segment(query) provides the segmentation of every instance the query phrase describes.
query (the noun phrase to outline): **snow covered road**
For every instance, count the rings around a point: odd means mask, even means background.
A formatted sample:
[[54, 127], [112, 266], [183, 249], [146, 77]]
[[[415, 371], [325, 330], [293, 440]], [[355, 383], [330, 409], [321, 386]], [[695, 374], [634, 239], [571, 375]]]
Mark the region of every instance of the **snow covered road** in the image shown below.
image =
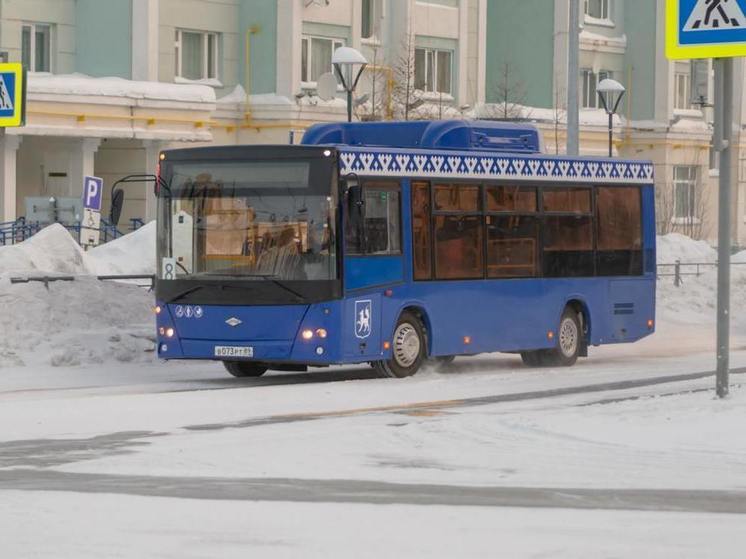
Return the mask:
[[[572, 369], [527, 369], [514, 354], [459, 358], [448, 371], [427, 370], [410, 379], [383, 380], [366, 367], [338, 367], [302, 373], [271, 373], [259, 379], [231, 379], [220, 365], [205, 363], [157, 363], [153, 360], [151, 295], [134, 287], [94, 282], [89, 272], [105, 270], [150, 246], [146, 232], [85, 255], [60, 232], [49, 231], [20, 253], [0, 252], [0, 261], [81, 276], [69, 284], [17, 286], [0, 277], [0, 301], [13, 319], [2, 323], [0, 362], [0, 558], [9, 557], [391, 557], [692, 557], [742, 558], [746, 540], [746, 274], [735, 274], [732, 351], [732, 397], [723, 401], [714, 398], [713, 274], [688, 279], [681, 289], [659, 281], [658, 333], [634, 345], [596, 347]], [[669, 235], [658, 252], [672, 259], [688, 253], [707, 260], [711, 248]]]
[[[459, 360], [447, 374], [433, 371], [402, 381], [374, 379], [368, 369], [332, 369], [303, 374], [277, 374], [250, 380], [226, 378], [222, 368], [209, 364], [146, 364], [64, 369], [8, 369], [0, 387], [0, 489], [0, 523], [13, 536], [0, 539], [2, 556], [81, 557], [121, 556], [204, 557], [218, 545], [223, 557], [244, 556], [247, 551], [269, 557], [340, 556], [484, 557], [502, 551], [512, 557], [598, 557], [602, 549], [607, 557], [697, 557], [705, 555], [715, 534], [721, 534], [715, 557], [739, 557], [746, 538], [746, 443], [741, 435], [746, 415], [746, 389], [741, 388], [746, 351], [734, 351], [734, 396], [725, 403], [712, 398], [712, 355], [695, 349], [674, 349], [662, 338], [636, 346], [600, 348], [573, 369], [529, 370], [513, 356], [488, 356]], [[31, 537], [39, 528], [49, 535], [41, 540]], [[119, 522], [127, 541], [116, 538]], [[654, 525], [660, 538], [648, 536]]]

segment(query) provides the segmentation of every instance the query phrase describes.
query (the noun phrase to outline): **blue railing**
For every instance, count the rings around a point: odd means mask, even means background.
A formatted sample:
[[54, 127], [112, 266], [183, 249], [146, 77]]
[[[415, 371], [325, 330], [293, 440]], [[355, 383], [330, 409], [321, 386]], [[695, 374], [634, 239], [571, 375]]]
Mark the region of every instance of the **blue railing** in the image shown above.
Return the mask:
[[[37, 222], [26, 222], [25, 217], [21, 217], [16, 220], [11, 222], [0, 222], [0, 246], [16, 244], [29, 238], [50, 224]], [[123, 236], [125, 232], [120, 231], [117, 227], [101, 218], [100, 235], [100, 243], [105, 243]], [[80, 242], [81, 226], [80, 222], [73, 224], [62, 224], [78, 242]], [[133, 231], [138, 229], [144, 225], [144, 220], [140, 218], [131, 218], [129, 230]]]

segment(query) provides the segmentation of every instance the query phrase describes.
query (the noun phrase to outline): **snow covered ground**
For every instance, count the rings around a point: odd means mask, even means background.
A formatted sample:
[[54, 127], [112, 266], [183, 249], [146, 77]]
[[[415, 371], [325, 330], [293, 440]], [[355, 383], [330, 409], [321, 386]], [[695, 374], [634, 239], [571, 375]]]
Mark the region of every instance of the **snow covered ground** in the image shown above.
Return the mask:
[[[458, 359], [448, 372], [429, 371], [402, 381], [375, 379], [367, 368], [335, 368], [302, 374], [273, 374], [257, 379], [232, 379], [216, 364], [156, 363], [152, 353], [152, 294], [136, 286], [94, 280], [92, 273], [152, 273], [153, 226], [85, 254], [62, 229], [50, 228], [21, 246], [0, 248], [0, 297], [6, 318], [0, 337], [0, 557], [426, 557], [742, 557], [746, 544], [746, 370], [746, 271], [734, 268], [733, 391], [726, 401], [713, 398], [713, 377], [699, 374], [714, 369], [714, 270], [674, 288], [672, 278], [659, 280], [658, 333], [636, 345], [599, 347], [572, 369], [526, 369], [514, 355], [495, 355]], [[712, 248], [675, 235], [659, 240], [659, 260], [714, 261]], [[10, 277], [70, 273], [75, 282], [10, 284]]]

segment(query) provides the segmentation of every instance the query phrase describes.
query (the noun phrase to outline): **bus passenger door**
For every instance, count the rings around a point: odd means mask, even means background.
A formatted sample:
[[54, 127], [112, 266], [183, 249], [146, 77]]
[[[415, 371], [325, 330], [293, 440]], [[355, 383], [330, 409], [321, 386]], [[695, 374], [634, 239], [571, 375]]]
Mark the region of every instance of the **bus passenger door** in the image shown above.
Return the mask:
[[348, 192], [345, 216], [344, 280], [346, 297], [345, 325], [346, 335], [345, 354], [372, 356], [380, 354], [382, 327], [386, 331], [393, 329], [393, 324], [381, 325], [381, 317], [388, 315], [381, 310], [381, 294], [387, 287], [404, 282], [401, 213], [401, 191], [398, 181], [368, 180], [363, 182], [358, 193]]

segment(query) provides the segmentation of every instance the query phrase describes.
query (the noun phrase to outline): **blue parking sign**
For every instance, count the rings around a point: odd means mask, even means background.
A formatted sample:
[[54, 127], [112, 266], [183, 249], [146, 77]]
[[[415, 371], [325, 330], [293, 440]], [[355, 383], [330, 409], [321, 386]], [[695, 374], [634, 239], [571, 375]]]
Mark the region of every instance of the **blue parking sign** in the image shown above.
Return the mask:
[[90, 209], [99, 212], [101, 211], [102, 203], [103, 183], [103, 179], [97, 177], [87, 176], [84, 178], [83, 199], [83, 205], [85, 209]]

